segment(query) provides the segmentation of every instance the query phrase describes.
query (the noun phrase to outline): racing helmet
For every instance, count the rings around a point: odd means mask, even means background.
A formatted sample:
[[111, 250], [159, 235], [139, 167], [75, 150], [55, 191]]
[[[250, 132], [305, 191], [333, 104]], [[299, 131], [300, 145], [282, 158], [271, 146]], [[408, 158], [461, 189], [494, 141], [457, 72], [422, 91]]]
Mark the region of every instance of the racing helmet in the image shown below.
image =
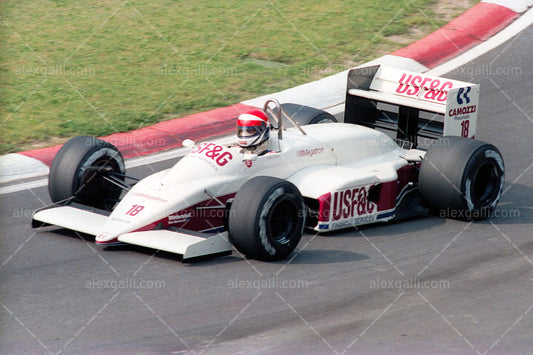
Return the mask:
[[237, 121], [237, 136], [239, 145], [244, 148], [253, 148], [261, 144], [269, 139], [269, 133], [271, 125], [270, 121], [266, 114], [261, 109], [251, 109], [240, 115]]

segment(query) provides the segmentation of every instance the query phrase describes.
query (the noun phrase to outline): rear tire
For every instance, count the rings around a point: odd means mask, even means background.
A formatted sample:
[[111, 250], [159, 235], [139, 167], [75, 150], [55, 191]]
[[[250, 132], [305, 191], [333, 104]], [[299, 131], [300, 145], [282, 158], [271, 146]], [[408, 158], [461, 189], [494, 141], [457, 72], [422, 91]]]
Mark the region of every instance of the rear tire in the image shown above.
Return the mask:
[[[123, 157], [116, 147], [109, 143], [97, 138], [86, 136], [79, 136], [69, 140], [58, 152], [51, 165], [48, 184], [50, 196], [53, 202], [57, 202], [74, 197], [76, 201], [82, 204], [103, 209], [110, 209], [110, 202], [118, 199], [122, 191], [119, 187], [103, 179], [101, 173], [110, 171], [121, 174], [125, 174], [125, 166]], [[86, 169], [93, 166], [95, 169]]]
[[233, 245], [243, 254], [249, 258], [267, 261], [284, 259], [293, 252], [301, 238], [305, 222], [305, 208], [303, 198], [297, 188], [288, 181], [272, 177], [260, 176], [251, 179], [244, 184], [235, 197], [231, 205], [228, 223], [229, 237]]
[[285, 103], [280, 106], [301, 126], [313, 124], [328, 123], [337, 123], [338, 121], [333, 115], [325, 111], [308, 106], [290, 103]]
[[488, 218], [496, 206], [501, 196], [504, 184], [504, 164], [502, 155], [495, 146], [481, 141], [459, 137], [444, 137], [430, 147], [422, 163], [419, 178], [419, 186], [420, 192], [429, 205], [443, 217], [467, 220]]

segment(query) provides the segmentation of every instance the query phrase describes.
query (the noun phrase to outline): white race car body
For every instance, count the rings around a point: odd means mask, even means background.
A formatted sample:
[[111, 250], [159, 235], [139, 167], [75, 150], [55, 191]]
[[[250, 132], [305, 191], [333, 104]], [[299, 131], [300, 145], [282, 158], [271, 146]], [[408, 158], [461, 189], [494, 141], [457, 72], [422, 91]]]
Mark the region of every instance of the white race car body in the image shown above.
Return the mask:
[[[112, 245], [124, 242], [162, 249], [193, 257], [229, 250], [229, 244], [224, 242], [225, 221], [228, 211], [227, 206], [245, 182], [255, 176], [265, 175], [285, 179], [297, 186], [303, 197], [315, 208], [306, 225], [317, 231], [326, 231], [393, 219], [402, 193], [417, 183], [417, 168], [425, 152], [417, 150], [404, 150], [385, 134], [363, 126], [338, 123], [305, 126], [305, 136], [295, 128], [286, 129], [282, 140], [273, 134], [269, 142], [270, 151], [260, 156], [245, 154], [239, 146], [226, 146], [212, 142], [200, 143], [170, 169], [155, 173], [141, 180], [126, 193], [108, 217], [96, 211], [69, 206], [54, 207], [37, 212], [34, 216], [35, 220], [95, 235], [99, 245]], [[215, 236], [209, 243], [220, 243], [222, 248], [186, 254], [187, 248], [205, 239], [206, 235]], [[167, 247], [163, 246], [169, 228], [178, 229], [171, 238], [179, 234], [182, 240], [172, 239]]]
[[[158, 226], [163, 228], [172, 227], [207, 233], [223, 231], [227, 201], [232, 199], [246, 181], [255, 176], [264, 175], [278, 177], [295, 183], [304, 197], [319, 201], [318, 223], [311, 227], [318, 231], [331, 230], [393, 218], [397, 196], [410, 180], [416, 181], [416, 172], [405, 158], [406, 152], [383, 133], [364, 127], [345, 124], [331, 123], [304, 127], [307, 135], [303, 135], [295, 129], [287, 129], [281, 142], [275, 136], [271, 138], [270, 144], [272, 148], [280, 146], [280, 152], [271, 151], [250, 161], [238, 146], [229, 147], [210, 142], [201, 143], [171, 168], [154, 174], [140, 181], [122, 199], [97, 233], [97, 242], [101, 244], [117, 242], [118, 236], [126, 233], [150, 230]], [[385, 183], [394, 187], [385, 189], [375, 201], [368, 200], [369, 190]], [[397, 183], [399, 170], [407, 178], [400, 187]], [[419, 151], [418, 162], [425, 152]]]
[[[308, 124], [300, 128], [290, 116], [286, 116], [294, 127], [284, 129], [281, 108], [276, 119], [282, 129], [271, 132], [266, 151], [253, 154], [236, 145], [223, 145], [212, 141], [189, 146], [192, 150], [171, 168], [146, 177], [131, 187], [113, 207], [111, 213], [70, 202], [74, 197], [63, 203], [56, 198], [56, 205], [37, 211], [33, 217], [33, 226], [55, 225], [94, 235], [96, 243], [103, 245], [128, 243], [182, 254], [184, 259], [232, 251], [228, 236], [228, 213], [232, 213], [232, 201], [247, 182], [259, 176], [282, 179], [296, 188], [301, 202], [287, 202], [286, 206], [304, 205], [305, 221], [297, 224], [321, 232], [418, 215], [427, 212], [418, 195], [419, 171], [427, 151], [416, 149], [417, 137], [439, 138], [444, 133], [472, 139], [475, 134], [479, 85], [447, 80], [376, 66], [351, 70], [348, 79], [345, 123]], [[369, 127], [397, 130], [397, 139], [403, 143], [410, 143], [410, 149], [404, 149], [385, 133]], [[270, 245], [260, 230], [255, 238], [268, 253]], [[400, 106], [400, 110], [382, 116], [383, 104]], [[269, 204], [263, 205], [262, 219], [269, 209]], [[494, 181], [503, 181], [503, 163], [500, 176]], [[101, 166], [90, 166], [86, 169], [103, 170]], [[248, 189], [245, 195], [251, 198], [254, 190]], [[491, 209], [497, 202], [499, 196], [491, 200]], [[62, 192], [61, 185], [56, 183], [53, 188]], [[115, 159], [111, 153], [105, 162]], [[279, 240], [283, 248], [283, 230]], [[86, 173], [83, 169], [76, 173], [80, 176]], [[291, 224], [291, 220], [284, 220], [281, 224]], [[242, 198], [238, 208], [243, 212]], [[244, 249], [249, 247], [244, 239]], [[277, 218], [283, 220], [283, 212]]]

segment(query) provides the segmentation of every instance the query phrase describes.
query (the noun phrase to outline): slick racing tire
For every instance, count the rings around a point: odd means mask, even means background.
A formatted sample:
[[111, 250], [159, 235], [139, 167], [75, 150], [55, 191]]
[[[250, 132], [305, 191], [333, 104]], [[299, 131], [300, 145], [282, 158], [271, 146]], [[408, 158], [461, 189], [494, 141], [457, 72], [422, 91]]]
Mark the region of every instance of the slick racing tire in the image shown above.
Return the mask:
[[264, 176], [260, 176], [251, 179], [245, 183], [236, 195], [232, 203], [228, 220], [229, 238], [233, 245], [243, 254], [249, 258], [267, 261], [280, 260], [285, 258], [293, 252], [301, 238], [305, 221], [305, 210], [303, 198], [299, 191], [291, 182], [277, 178]]
[[451, 136], [442, 138], [430, 147], [421, 165], [419, 179], [419, 191], [429, 205], [443, 217], [467, 220], [477, 220], [489, 217], [496, 206], [501, 196], [504, 184], [504, 163], [500, 151], [493, 145], [477, 140]]
[[121, 191], [119, 187], [103, 178], [102, 174], [110, 171], [120, 174], [125, 174], [125, 166], [123, 157], [115, 146], [98, 138], [86, 136], [79, 136], [69, 140], [59, 151], [55, 157], [50, 168], [48, 187], [50, 196], [53, 202], [57, 202], [74, 197], [76, 201], [82, 204], [103, 209], [110, 209], [111, 204], [120, 197]]
[[327, 112], [311, 107], [297, 104], [289, 103], [285, 103], [280, 105], [287, 113], [289, 115], [301, 126], [313, 124], [328, 123], [337, 123], [338, 121], [333, 115]]

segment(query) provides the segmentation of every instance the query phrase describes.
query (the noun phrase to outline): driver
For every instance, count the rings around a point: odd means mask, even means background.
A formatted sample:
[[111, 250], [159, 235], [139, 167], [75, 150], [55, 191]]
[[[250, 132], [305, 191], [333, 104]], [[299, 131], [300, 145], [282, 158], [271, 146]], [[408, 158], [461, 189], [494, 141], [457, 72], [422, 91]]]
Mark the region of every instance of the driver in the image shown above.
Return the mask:
[[269, 135], [271, 126], [270, 120], [263, 110], [257, 109], [251, 109], [240, 115], [237, 121], [237, 135], [239, 146], [246, 150], [251, 151], [256, 154], [261, 155], [269, 151], [268, 146]]

